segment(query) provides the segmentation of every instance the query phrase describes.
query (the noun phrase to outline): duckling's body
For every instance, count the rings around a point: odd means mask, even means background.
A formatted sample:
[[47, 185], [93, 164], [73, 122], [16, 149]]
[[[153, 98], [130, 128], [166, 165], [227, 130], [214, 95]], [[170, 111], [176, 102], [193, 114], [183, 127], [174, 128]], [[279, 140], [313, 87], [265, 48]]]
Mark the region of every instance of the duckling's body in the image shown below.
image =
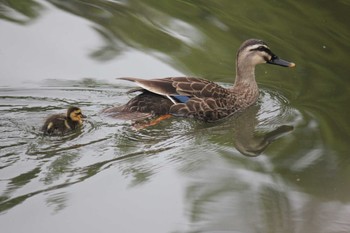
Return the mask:
[[255, 103], [259, 96], [259, 90], [255, 78], [255, 66], [259, 64], [265, 63], [278, 65], [286, 67], [295, 67], [294, 63], [284, 61], [273, 54], [265, 42], [255, 39], [251, 39], [244, 42], [240, 47], [237, 54], [236, 69], [236, 77], [234, 85], [230, 88], [225, 88], [213, 82], [204, 79], [191, 77], [176, 77], [146, 80], [137, 78], [121, 78], [121, 79], [135, 82], [140, 88], [128, 92], [141, 91], [142, 93], [132, 99], [125, 105], [118, 107], [114, 107], [104, 110], [115, 118], [134, 119], [159, 115], [169, 114], [177, 116], [190, 117], [205, 121], [215, 121], [226, 117]]
[[48, 117], [45, 122], [42, 128], [42, 130], [45, 134], [52, 135], [63, 134], [70, 131], [74, 130], [80, 127], [83, 123], [83, 118], [86, 118], [86, 116], [82, 114], [82, 112], [80, 108], [76, 107], [69, 107], [66, 114], [55, 114]]

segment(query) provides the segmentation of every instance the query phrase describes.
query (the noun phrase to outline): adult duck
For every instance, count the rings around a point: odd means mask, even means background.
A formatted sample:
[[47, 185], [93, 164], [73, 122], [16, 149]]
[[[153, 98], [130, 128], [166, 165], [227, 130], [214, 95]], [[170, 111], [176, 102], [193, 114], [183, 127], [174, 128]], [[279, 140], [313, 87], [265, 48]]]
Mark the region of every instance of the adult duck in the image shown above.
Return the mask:
[[237, 54], [236, 65], [236, 78], [233, 86], [229, 88], [225, 88], [213, 82], [204, 79], [192, 77], [172, 77], [146, 80], [138, 78], [133, 78], [129, 77], [120, 79], [134, 82], [140, 87], [127, 92], [130, 93], [140, 91], [141, 93], [122, 106], [107, 108], [104, 112], [109, 114], [113, 117], [121, 119], [129, 119], [133, 120], [142, 119], [155, 116], [169, 115], [185, 117], [189, 117], [210, 122], [218, 120], [233, 114], [250, 106], [256, 102], [259, 96], [259, 90], [255, 78], [255, 66], [264, 63], [277, 65], [285, 67], [295, 67], [294, 63], [283, 60], [276, 56], [270, 49], [264, 41], [256, 39], [248, 39], [240, 47]]

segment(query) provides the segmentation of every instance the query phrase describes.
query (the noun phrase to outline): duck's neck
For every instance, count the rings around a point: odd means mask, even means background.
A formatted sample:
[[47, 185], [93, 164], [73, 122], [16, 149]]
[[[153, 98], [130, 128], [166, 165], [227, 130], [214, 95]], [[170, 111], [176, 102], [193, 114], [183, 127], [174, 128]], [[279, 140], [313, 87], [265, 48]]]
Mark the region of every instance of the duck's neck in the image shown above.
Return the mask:
[[258, 98], [259, 94], [259, 90], [255, 79], [255, 66], [250, 64], [243, 63], [238, 60], [237, 59], [236, 72], [236, 76], [234, 84], [232, 88], [232, 90], [237, 98], [238, 98], [242, 101], [246, 102], [247, 105], [251, 105], [251, 104], [255, 103]]

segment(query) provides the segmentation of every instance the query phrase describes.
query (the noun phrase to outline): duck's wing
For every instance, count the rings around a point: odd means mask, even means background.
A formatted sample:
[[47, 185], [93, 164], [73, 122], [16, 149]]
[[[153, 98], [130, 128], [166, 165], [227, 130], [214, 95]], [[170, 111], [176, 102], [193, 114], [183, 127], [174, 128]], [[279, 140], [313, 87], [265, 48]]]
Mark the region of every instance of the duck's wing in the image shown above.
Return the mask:
[[[165, 96], [174, 96], [172, 97], [180, 96], [195, 97], [202, 98], [206, 97], [219, 98], [224, 97], [228, 94], [228, 90], [213, 82], [204, 79], [192, 77], [173, 77], [157, 79], [153, 79], [147, 80], [138, 78], [126, 77], [120, 79], [134, 82], [140, 87], [153, 93]], [[184, 101], [178, 100], [182, 103]]]
[[43, 126], [42, 127], [42, 131], [49, 133], [53, 132], [54, 128], [58, 126], [59, 125], [64, 125], [66, 118], [65, 114], [56, 114], [49, 116], [46, 120]]

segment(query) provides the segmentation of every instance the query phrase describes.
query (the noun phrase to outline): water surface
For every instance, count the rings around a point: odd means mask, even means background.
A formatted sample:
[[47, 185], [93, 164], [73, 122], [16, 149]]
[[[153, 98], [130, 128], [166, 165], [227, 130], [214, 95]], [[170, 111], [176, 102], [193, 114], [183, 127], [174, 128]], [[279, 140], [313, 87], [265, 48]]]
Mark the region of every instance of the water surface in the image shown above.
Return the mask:
[[[0, 221], [2, 232], [238, 232], [251, 233], [260, 232], [350, 232], [350, 194], [349, 151], [350, 126], [347, 113], [350, 87], [348, 62], [349, 14], [349, 1], [196, 1], [57, 1], [9, 0], [0, 2], [0, 195]], [[129, 122], [111, 119], [99, 113], [104, 108], [125, 103], [132, 96], [124, 94], [134, 85], [114, 78], [129, 76], [148, 78], [187, 75], [203, 77], [226, 86], [233, 82], [235, 53], [241, 42], [249, 38], [260, 38], [266, 41], [276, 54], [297, 64], [295, 69], [264, 65], [257, 67], [256, 74], [261, 93], [258, 103], [246, 111], [226, 120], [211, 124], [202, 123], [189, 119], [172, 118], [152, 127], [136, 131]], [[79, 105], [89, 118], [82, 129], [60, 137], [44, 137], [39, 130], [46, 116], [65, 111], [69, 105]]]

